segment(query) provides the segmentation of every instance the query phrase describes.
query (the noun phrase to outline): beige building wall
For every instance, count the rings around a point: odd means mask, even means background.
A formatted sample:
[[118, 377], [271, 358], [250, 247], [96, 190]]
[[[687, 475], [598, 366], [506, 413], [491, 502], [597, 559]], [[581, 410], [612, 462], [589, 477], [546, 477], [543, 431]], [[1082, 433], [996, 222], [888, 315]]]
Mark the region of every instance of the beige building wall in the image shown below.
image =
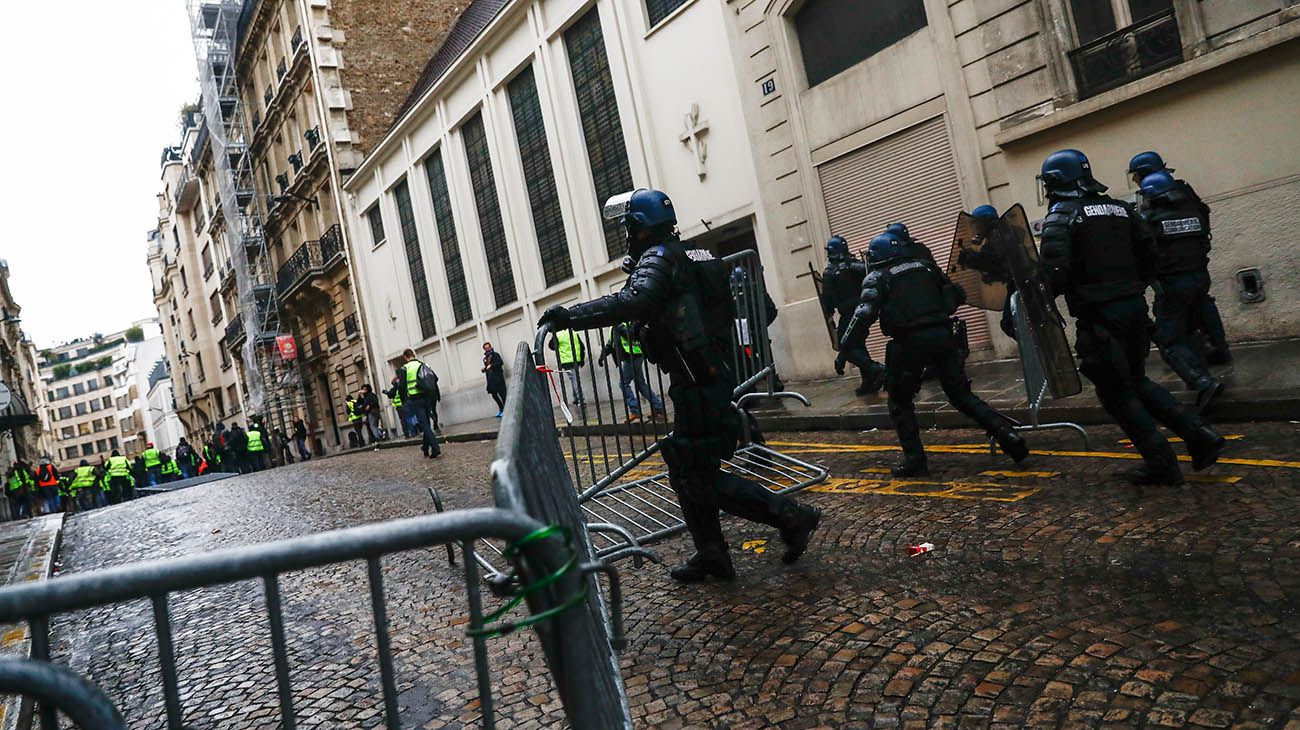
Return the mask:
[[[1287, 251], [1286, 219], [1296, 202], [1300, 162], [1293, 119], [1300, 79], [1296, 69], [1299, 8], [1294, 0], [1173, 0], [1166, 28], [1175, 29], [1182, 56], [1155, 73], [1139, 74], [1100, 94], [1079, 86], [1071, 60], [1081, 46], [1067, 0], [924, 0], [926, 26], [822, 83], [809, 86], [794, 20], [809, 0], [731, 0], [727, 30], [755, 156], [763, 216], [781, 279], [773, 294], [782, 308], [777, 351], [802, 353], [782, 365], [783, 372], [804, 377], [830, 375], [830, 354], [808, 269], [824, 267], [823, 243], [831, 233], [845, 235], [859, 248], [890, 219], [889, 210], [905, 211], [926, 195], [946, 201], [950, 214], [922, 216], [913, 231], [945, 260], [956, 212], [989, 202], [1002, 209], [1019, 201], [1036, 220], [1046, 213], [1036, 201], [1034, 177], [1044, 156], [1060, 148], [1078, 147], [1090, 155], [1097, 175], [1120, 197], [1129, 194], [1123, 172], [1133, 153], [1157, 148], [1214, 208], [1215, 246], [1211, 268], [1230, 339], [1244, 340], [1294, 335], [1297, 329], [1293, 283], [1299, 271]], [[1258, 266], [1269, 297], [1264, 303], [1244, 305], [1237, 296], [1236, 271]], [[971, 354], [975, 359], [1013, 355], [1015, 346], [981, 315], [988, 333], [986, 345]], [[1127, 0], [1112, 0], [1118, 11], [1127, 12]], [[936, 181], [927, 187], [914, 185], [917, 177]], [[841, 191], [861, 190], [857, 200]]]
[[[7, 261], [0, 259], [0, 378], [10, 390], [14, 400], [0, 415], [6, 421], [4, 430], [0, 432], [0, 468], [7, 469], [12, 461], [20, 456], [34, 465], [42, 454], [48, 453], [52, 446], [47, 434], [47, 417], [34, 346], [21, 329], [21, 307], [14, 299], [9, 286], [10, 271]], [[18, 425], [24, 421], [30, 421], [29, 416], [35, 416], [35, 424]]]
[[123, 331], [83, 339], [41, 350], [40, 375], [50, 417], [54, 463], [61, 469], [76, 467], [83, 458], [96, 465], [116, 448], [131, 456], [143, 449], [137, 436], [145, 431], [144, 415], [135, 405], [138, 395], [128, 373], [128, 361], [132, 346]]

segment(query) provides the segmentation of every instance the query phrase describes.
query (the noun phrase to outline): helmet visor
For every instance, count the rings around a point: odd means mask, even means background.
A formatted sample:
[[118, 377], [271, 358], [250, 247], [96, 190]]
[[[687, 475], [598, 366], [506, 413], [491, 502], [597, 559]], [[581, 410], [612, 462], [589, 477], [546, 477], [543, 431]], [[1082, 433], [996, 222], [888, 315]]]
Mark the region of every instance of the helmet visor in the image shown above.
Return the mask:
[[622, 220], [627, 213], [630, 207], [630, 202], [632, 197], [636, 191], [631, 191], [613, 196], [606, 201], [603, 208], [603, 218], [606, 220]]
[[1037, 205], [1041, 207], [1046, 204], [1047, 198], [1047, 187], [1044, 177], [1040, 174], [1035, 177], [1036, 185], [1036, 193]]

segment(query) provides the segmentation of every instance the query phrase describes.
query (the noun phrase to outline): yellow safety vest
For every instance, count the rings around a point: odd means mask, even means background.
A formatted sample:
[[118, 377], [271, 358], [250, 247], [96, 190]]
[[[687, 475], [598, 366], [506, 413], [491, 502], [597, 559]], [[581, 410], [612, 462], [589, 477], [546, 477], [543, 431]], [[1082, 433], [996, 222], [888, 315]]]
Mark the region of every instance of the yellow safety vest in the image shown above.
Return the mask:
[[361, 420], [361, 415], [356, 412], [356, 400], [349, 400], [345, 402], [349, 422], [356, 422]]
[[622, 352], [629, 355], [638, 356], [642, 355], [642, 350], [639, 341], [628, 337], [625, 333], [632, 327], [631, 323], [624, 323], [624, 326], [619, 335], [619, 342]]
[[250, 430], [246, 432], [248, 440], [247, 449], [250, 452], [260, 452], [264, 450], [264, 447], [261, 433], [256, 430]]
[[394, 395], [390, 399], [391, 404], [395, 407], [400, 409], [403, 404], [400, 388], [394, 391]]
[[148, 448], [143, 453], [144, 464], [147, 468], [151, 468], [157, 466], [161, 463], [160, 452], [155, 448]]
[[81, 489], [92, 487], [95, 481], [94, 467], [90, 466], [79, 466], [74, 469], [74, 476], [69, 488], [74, 493]]
[[127, 458], [120, 456], [113, 456], [108, 459], [106, 466], [107, 474], [110, 478], [117, 477], [126, 477], [130, 476], [130, 463]]
[[560, 364], [564, 365], [576, 363], [582, 359], [583, 353], [583, 346], [581, 340], [571, 328], [562, 332], [557, 335], [557, 353]]
[[402, 366], [404, 377], [405, 390], [408, 397], [417, 397], [421, 396], [418, 384], [418, 374], [419, 370], [423, 365], [422, 361], [415, 359], [406, 363]]

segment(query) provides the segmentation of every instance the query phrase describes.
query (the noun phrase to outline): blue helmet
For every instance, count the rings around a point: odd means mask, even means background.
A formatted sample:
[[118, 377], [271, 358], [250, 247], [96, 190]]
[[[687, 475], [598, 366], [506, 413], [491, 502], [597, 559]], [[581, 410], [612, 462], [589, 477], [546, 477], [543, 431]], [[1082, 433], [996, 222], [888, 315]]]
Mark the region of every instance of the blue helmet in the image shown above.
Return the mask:
[[886, 225], [885, 232], [892, 234], [906, 241], [910, 241], [911, 239], [910, 233], [908, 227], [903, 223], [897, 222]]
[[676, 226], [677, 220], [673, 204], [667, 195], [661, 191], [652, 189], [639, 189], [633, 192], [627, 203], [627, 208], [622, 221], [629, 227], [650, 228]]
[[1108, 187], [1095, 180], [1089, 160], [1081, 151], [1071, 149], [1056, 152], [1048, 156], [1043, 163], [1038, 177], [1049, 194], [1077, 194], [1087, 192], [1104, 192]]
[[1151, 199], [1170, 193], [1178, 188], [1177, 182], [1169, 172], [1163, 170], [1159, 170], [1144, 177], [1141, 182], [1140, 193], [1144, 198]]
[[829, 260], [847, 260], [850, 256], [849, 247], [847, 241], [843, 237], [836, 235], [832, 235], [828, 240], [826, 244], [826, 251]]
[[971, 212], [971, 216], [977, 218], [995, 220], [999, 218], [996, 208], [990, 205], [982, 205], [977, 207]]
[[1130, 161], [1127, 173], [1131, 176], [1137, 176], [1144, 181], [1150, 174], [1160, 171], [1172, 172], [1158, 153], [1153, 151], [1147, 151], [1135, 155]]
[[867, 254], [868, 261], [873, 264], [880, 264], [899, 257], [903, 255], [907, 242], [894, 233], [887, 232], [874, 237], [868, 245]]

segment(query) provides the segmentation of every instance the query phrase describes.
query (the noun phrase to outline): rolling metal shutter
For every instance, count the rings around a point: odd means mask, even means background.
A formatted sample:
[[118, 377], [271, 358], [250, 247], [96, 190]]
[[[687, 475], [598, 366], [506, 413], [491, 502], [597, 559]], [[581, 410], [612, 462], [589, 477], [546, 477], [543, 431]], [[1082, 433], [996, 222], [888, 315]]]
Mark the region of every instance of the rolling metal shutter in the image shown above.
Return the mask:
[[[956, 216], [963, 208], [960, 187], [943, 116], [939, 116], [819, 166], [819, 177], [832, 234], [844, 236], [855, 253], [864, 249], [871, 238], [882, 232], [889, 223], [902, 222], [907, 225], [913, 237], [928, 246], [942, 268], [946, 266], [951, 247]], [[987, 318], [983, 310], [963, 307], [956, 313], [966, 321], [972, 351], [991, 347]], [[867, 344], [874, 358], [883, 359], [885, 337], [874, 327]]]

